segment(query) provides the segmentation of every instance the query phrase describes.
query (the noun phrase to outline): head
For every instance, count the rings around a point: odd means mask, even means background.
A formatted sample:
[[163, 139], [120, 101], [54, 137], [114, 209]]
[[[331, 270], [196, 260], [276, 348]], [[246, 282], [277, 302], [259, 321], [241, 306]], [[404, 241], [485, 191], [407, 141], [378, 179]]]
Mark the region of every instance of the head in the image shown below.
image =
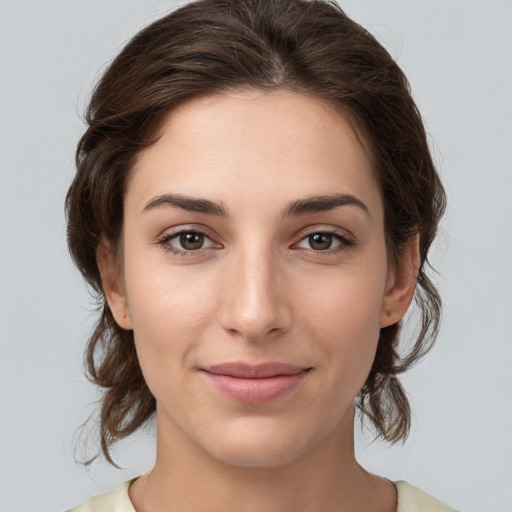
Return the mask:
[[[102, 312], [88, 345], [86, 361], [90, 378], [105, 390], [101, 406], [102, 450], [109, 459], [108, 448], [143, 425], [155, 413], [156, 401], [137, 355], [137, 329], [129, 307], [124, 318], [112, 296], [113, 281], [107, 268], [116, 268], [122, 283], [129, 249], [129, 216], [153, 159], [180, 137], [172, 135], [175, 126], [181, 134], [186, 123], [208, 117], [212, 132], [222, 126], [223, 115], [239, 112], [239, 129], [257, 112], [267, 112], [267, 117], [254, 121], [255, 139], [273, 125], [265, 126], [265, 120], [283, 107], [283, 121], [299, 123], [301, 113], [312, 112], [309, 118], [319, 128], [303, 134], [320, 146], [336, 134], [341, 148], [356, 148], [354, 157], [357, 161], [368, 190], [375, 192], [367, 201], [382, 232], [382, 261], [386, 266], [384, 294], [392, 287], [396, 270], [409, 266], [414, 275], [416, 303], [422, 316], [416, 340], [407, 340], [407, 351], [399, 350], [400, 321], [409, 302], [405, 300], [387, 316], [382, 300], [373, 343], [368, 349], [371, 359], [358, 388], [356, 404], [382, 437], [392, 442], [406, 438], [410, 423], [409, 404], [397, 376], [412, 366], [432, 345], [440, 321], [440, 298], [425, 272], [428, 253], [444, 208], [444, 193], [431, 158], [422, 121], [411, 96], [406, 78], [388, 53], [368, 32], [347, 17], [334, 2], [297, 0], [217, 0], [203, 0], [184, 6], [141, 31], [112, 62], [95, 89], [87, 113], [87, 129], [77, 148], [77, 173], [67, 196], [68, 240], [75, 263], [97, 295]], [[219, 164], [207, 175], [190, 173], [182, 179], [214, 184], [210, 192], [236, 188], [231, 176], [217, 174]], [[272, 329], [286, 339], [289, 298], [275, 295], [272, 309], [283, 313]], [[302, 192], [315, 186], [290, 174], [272, 177], [269, 170], [269, 190], [274, 178]], [[234, 327], [236, 309], [219, 321], [226, 332], [245, 332]], [[261, 197], [262, 210], [282, 206], [274, 193]], [[320, 196], [337, 176], [319, 173]], [[262, 279], [287, 281], [276, 263], [272, 279], [261, 272]], [[236, 301], [236, 282], [223, 291]], [[226, 135], [232, 140], [237, 132], [226, 128]], [[297, 150], [297, 163], [308, 157]], [[118, 296], [126, 296], [126, 290], [120, 286]], [[287, 288], [295, 298], [299, 289]], [[241, 182], [247, 184], [252, 176], [246, 175]], [[264, 179], [259, 171], [256, 187]], [[159, 182], [154, 176], [148, 178], [150, 184]], [[223, 144], [219, 139], [210, 150]]]

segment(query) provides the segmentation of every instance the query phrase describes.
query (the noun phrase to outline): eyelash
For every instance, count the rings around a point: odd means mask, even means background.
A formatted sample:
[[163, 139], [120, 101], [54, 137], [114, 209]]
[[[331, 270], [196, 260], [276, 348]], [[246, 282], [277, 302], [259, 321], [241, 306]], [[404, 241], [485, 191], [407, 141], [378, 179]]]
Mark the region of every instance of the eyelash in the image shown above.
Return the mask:
[[330, 235], [339, 242], [339, 245], [333, 248], [329, 248], [324, 250], [304, 249], [309, 252], [310, 256], [315, 257], [320, 257], [340, 253], [338, 252], [346, 251], [353, 247], [356, 243], [354, 239], [348, 235], [342, 235], [334, 228], [326, 228], [328, 229], [313, 230], [302, 237], [298, 243], [300, 243], [314, 235]]
[[176, 256], [185, 257], [193, 257], [203, 253], [204, 252], [203, 248], [196, 250], [185, 250], [176, 248], [169, 244], [170, 241], [179, 237], [185, 234], [194, 234], [201, 235], [211, 240], [207, 233], [203, 231], [196, 228], [197, 229], [190, 229], [182, 230], [171, 233], [167, 233], [157, 240], [157, 242], [162, 248], [165, 252]]
[[[174, 247], [169, 242], [185, 234], [194, 234], [201, 235], [210, 240], [211, 239], [206, 232], [198, 229], [187, 229], [165, 234], [157, 240], [157, 244], [159, 244], [166, 253], [181, 257], [193, 257], [199, 255], [210, 248], [194, 250], [185, 250]], [[350, 236], [340, 234], [336, 229], [332, 228], [333, 229], [314, 230], [304, 235], [294, 246], [302, 242], [311, 236], [320, 234], [333, 236], [340, 243], [337, 247], [325, 249], [326, 250], [303, 249], [309, 252], [314, 257], [320, 257], [323, 255], [334, 254], [341, 251], [345, 251], [357, 244]], [[214, 247], [216, 245], [212, 240]]]

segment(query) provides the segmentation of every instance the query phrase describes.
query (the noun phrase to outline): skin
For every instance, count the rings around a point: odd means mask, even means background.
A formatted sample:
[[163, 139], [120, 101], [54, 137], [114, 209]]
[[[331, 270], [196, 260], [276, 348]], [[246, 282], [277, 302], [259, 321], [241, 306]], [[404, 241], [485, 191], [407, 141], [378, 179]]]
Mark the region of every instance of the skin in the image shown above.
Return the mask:
[[[369, 374], [381, 328], [399, 321], [406, 312], [414, 292], [418, 253], [415, 239], [405, 246], [398, 266], [389, 265], [385, 242], [383, 203], [379, 186], [365, 150], [345, 117], [319, 100], [283, 90], [268, 93], [248, 89], [188, 101], [171, 112], [163, 125], [160, 139], [141, 154], [125, 195], [121, 252], [119, 256], [105, 240], [97, 254], [109, 306], [121, 328], [133, 329], [142, 372], [157, 402], [157, 459], [153, 471], [135, 481], [129, 493], [137, 511], [203, 511], [206, 502], [210, 511], [396, 511], [396, 493], [390, 482], [366, 472], [355, 462], [353, 442], [353, 402]], [[272, 360], [310, 369], [298, 386], [276, 399], [259, 405], [238, 403], [217, 391], [202, 370], [210, 365], [235, 361], [256, 364]], [[362, 203], [282, 216], [294, 201], [345, 194]], [[183, 209], [162, 199], [167, 194], [210, 200], [225, 210], [225, 216]], [[203, 232], [202, 247], [185, 250], [177, 233]], [[310, 235], [325, 233], [322, 247]]]

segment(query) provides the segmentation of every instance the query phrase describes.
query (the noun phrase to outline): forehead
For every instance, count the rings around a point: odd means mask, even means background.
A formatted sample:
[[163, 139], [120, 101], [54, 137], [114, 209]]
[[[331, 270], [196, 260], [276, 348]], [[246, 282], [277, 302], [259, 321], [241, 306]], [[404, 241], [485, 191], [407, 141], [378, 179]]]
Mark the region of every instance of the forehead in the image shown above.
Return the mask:
[[230, 91], [185, 102], [170, 112], [161, 126], [161, 135], [158, 141], [140, 154], [129, 185], [126, 200], [142, 209], [147, 200], [159, 194], [172, 193], [203, 197], [224, 202], [249, 201], [257, 208], [265, 208], [272, 202], [292, 200], [309, 195], [337, 193], [351, 194], [361, 198], [370, 208], [381, 209], [380, 190], [366, 151], [352, 125], [342, 113], [319, 99], [284, 90], [265, 92], [258, 90]]

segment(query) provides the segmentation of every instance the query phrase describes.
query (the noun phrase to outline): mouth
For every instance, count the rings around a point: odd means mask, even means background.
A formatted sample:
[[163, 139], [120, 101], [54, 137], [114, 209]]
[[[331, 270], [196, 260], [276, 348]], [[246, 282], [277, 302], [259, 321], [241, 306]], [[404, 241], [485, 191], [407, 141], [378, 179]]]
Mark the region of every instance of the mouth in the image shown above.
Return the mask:
[[239, 362], [215, 365], [202, 369], [205, 375], [216, 390], [230, 399], [242, 403], [256, 405], [272, 401], [290, 392], [299, 385], [308, 374], [312, 368], [299, 367], [283, 363], [271, 362], [255, 365]]

